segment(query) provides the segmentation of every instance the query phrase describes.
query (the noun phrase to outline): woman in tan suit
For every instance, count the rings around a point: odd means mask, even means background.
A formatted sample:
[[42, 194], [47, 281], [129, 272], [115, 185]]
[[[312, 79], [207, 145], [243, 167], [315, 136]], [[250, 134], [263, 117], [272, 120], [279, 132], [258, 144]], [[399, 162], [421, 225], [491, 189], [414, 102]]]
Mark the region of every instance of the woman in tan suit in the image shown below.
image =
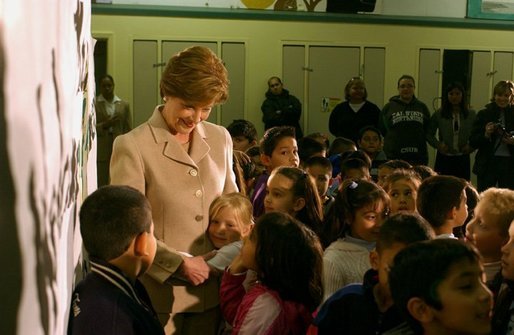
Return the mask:
[[[208, 209], [212, 200], [220, 194], [237, 191], [232, 168], [232, 140], [225, 128], [205, 121], [214, 105], [225, 102], [228, 96], [228, 83], [227, 72], [220, 59], [209, 49], [202, 47], [191, 47], [173, 56], [168, 63], [163, 73], [160, 85], [160, 92], [165, 104], [157, 106], [149, 120], [125, 135], [120, 136], [115, 140], [111, 164], [111, 183], [129, 185], [143, 192], [151, 203], [156, 236], [160, 242], [154, 263], [143, 280], [152, 300], [153, 305], [168, 334], [215, 334], [220, 319], [217, 280], [208, 278], [209, 269], [202, 256], [213, 249], [205, 233], [208, 223]], [[184, 285], [178, 286], [173, 278], [185, 278]], [[184, 251], [196, 257], [185, 257], [176, 250]]]
[[114, 81], [111, 75], [104, 75], [100, 81], [100, 94], [97, 98], [95, 106], [96, 112], [97, 150], [97, 178], [98, 186], [109, 185], [109, 165], [112, 153], [113, 142], [116, 137], [122, 134], [126, 133], [132, 129], [131, 117], [128, 103], [122, 100], [114, 94]]

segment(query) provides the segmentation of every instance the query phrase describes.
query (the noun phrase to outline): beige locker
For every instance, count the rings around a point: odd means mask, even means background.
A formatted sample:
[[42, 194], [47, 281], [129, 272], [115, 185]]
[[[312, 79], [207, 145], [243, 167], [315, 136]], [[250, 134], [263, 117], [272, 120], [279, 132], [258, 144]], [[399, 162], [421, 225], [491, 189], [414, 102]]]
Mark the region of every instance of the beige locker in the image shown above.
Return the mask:
[[[502, 80], [513, 80], [513, 65], [514, 61], [513, 57], [514, 53], [510, 52], [494, 52], [494, 59], [492, 75], [492, 88], [498, 82]], [[491, 95], [492, 97], [492, 90]]]
[[385, 71], [385, 48], [379, 47], [364, 47], [364, 53], [363, 74], [368, 94], [368, 100], [376, 104], [381, 109], [390, 97], [384, 97]]
[[158, 54], [158, 42], [155, 40], [133, 40], [133, 103], [132, 110], [134, 125], [135, 127], [145, 122], [150, 117], [159, 101], [158, 79], [162, 70], [159, 65]]
[[222, 42], [221, 47], [221, 55], [229, 74], [230, 83], [229, 90], [229, 98], [227, 102], [220, 107], [220, 119], [215, 122], [227, 127], [234, 119], [245, 119], [245, 83], [246, 79], [245, 74], [245, 44], [240, 42]]
[[[306, 82], [308, 73], [306, 65], [306, 45], [284, 45], [283, 48], [282, 67], [283, 71], [282, 76], [282, 80], [286, 89], [292, 94], [298, 98], [302, 104], [302, 112], [300, 120], [300, 124], [306, 135], [305, 121], [306, 109], [304, 95]], [[264, 94], [262, 98], [264, 99]], [[262, 112], [261, 117], [262, 119]]]
[[476, 110], [477, 112], [484, 107], [484, 105], [488, 103], [491, 97], [491, 52], [487, 51], [473, 51], [472, 72], [471, 80], [470, 103], [471, 108]]
[[426, 104], [429, 109], [431, 114], [440, 106], [440, 96], [441, 92], [440, 83], [442, 73], [441, 54], [441, 50], [437, 49], [421, 49], [419, 55], [419, 70], [416, 85], [416, 94], [417, 98]]

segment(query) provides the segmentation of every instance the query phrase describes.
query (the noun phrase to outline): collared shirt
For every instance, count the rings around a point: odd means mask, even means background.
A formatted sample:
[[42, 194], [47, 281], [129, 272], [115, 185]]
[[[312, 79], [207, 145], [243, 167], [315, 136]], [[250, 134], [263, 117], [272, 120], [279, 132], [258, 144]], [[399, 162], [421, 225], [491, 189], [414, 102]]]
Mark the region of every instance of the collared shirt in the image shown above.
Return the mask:
[[118, 268], [104, 261], [98, 260], [90, 260], [91, 271], [84, 280], [79, 283], [73, 293], [68, 328], [68, 334], [79, 335], [103, 335], [133, 335], [137, 334], [164, 335], [164, 331], [157, 318], [145, 289], [137, 279], [133, 284]]
[[102, 96], [104, 95], [100, 95], [97, 97], [97, 101], [100, 102], [104, 102], [105, 104], [105, 108], [108, 115], [113, 116], [115, 112], [115, 106], [116, 102], [123, 101], [117, 96], [115, 94], [112, 101], [108, 101]]

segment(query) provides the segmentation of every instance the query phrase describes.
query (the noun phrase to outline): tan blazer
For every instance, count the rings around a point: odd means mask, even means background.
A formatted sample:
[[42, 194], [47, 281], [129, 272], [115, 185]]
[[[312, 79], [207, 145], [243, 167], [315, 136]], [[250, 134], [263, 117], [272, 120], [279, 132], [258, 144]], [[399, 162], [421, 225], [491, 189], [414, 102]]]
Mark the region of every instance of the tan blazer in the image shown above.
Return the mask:
[[205, 121], [197, 125], [194, 132], [189, 155], [170, 132], [159, 110], [159, 105], [149, 120], [130, 132], [115, 139], [110, 168], [112, 184], [123, 184], [132, 186], [144, 193], [151, 203], [156, 237], [164, 243], [158, 245], [157, 255], [150, 270], [142, 279], [150, 295], [154, 307], [158, 313], [181, 312], [200, 312], [218, 305], [218, 284], [216, 279], [209, 279], [206, 283], [196, 287], [189, 285], [171, 287], [163, 282], [179, 267], [182, 258], [176, 251], [185, 251], [195, 256], [205, 254], [213, 248], [205, 233], [208, 225], [208, 209], [214, 198], [223, 193], [237, 191], [232, 166], [232, 141], [228, 131], [224, 128]]

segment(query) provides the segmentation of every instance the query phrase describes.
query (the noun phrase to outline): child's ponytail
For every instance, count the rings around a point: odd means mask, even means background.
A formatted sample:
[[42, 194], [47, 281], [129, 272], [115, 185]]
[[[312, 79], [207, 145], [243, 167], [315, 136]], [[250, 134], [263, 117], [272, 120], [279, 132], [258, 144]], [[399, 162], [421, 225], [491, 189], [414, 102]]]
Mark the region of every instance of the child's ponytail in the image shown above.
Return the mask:
[[326, 215], [323, 225], [322, 240], [324, 249], [330, 245], [330, 244], [339, 238], [344, 237], [350, 229], [350, 224], [355, 220], [355, 214], [357, 210], [381, 200], [389, 207], [389, 197], [384, 190], [373, 182], [365, 180], [345, 180], [342, 184], [333, 204]]

